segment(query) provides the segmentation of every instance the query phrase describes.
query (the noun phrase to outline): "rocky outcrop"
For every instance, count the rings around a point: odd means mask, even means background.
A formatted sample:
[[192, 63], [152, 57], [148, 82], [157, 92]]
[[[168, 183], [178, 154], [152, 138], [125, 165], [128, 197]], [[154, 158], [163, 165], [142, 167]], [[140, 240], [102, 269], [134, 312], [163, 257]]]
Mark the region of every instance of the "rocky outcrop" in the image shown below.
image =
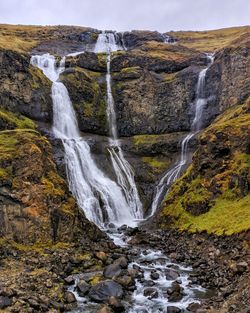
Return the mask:
[[[186, 131], [190, 129], [193, 114], [192, 106], [195, 96], [195, 88], [197, 81], [199, 68], [191, 67], [176, 73], [168, 74], [157, 74], [154, 72], [144, 71], [137, 68], [125, 68], [118, 74], [113, 75], [113, 82], [114, 96], [117, 108], [118, 131], [121, 136], [129, 136], [143, 134], [159, 134], [182, 131]], [[136, 72], [139, 75], [136, 77]], [[127, 80], [124, 76], [127, 75]]]
[[19, 112], [35, 120], [48, 121], [52, 121], [52, 101], [50, 96], [51, 90], [51, 82], [44, 76], [40, 70], [29, 64], [29, 57], [12, 51], [0, 50], [0, 91], [1, 89], [0, 98], [1, 106], [13, 112]]
[[68, 68], [60, 77], [60, 78], [67, 88], [73, 105], [77, 115], [80, 130], [85, 132], [101, 134], [108, 134], [108, 127], [106, 117], [106, 103], [105, 96], [106, 90], [105, 79], [100, 73], [92, 71], [78, 67]]
[[[52, 158], [50, 145], [46, 138], [41, 136], [36, 130], [16, 128], [15, 129], [2, 131], [0, 133], [0, 210], [1, 221], [0, 236], [9, 239], [22, 243], [30, 244], [38, 242], [59, 241], [69, 242], [74, 241], [80, 241], [84, 238], [89, 238], [93, 239], [97, 238], [100, 233], [95, 226], [90, 223], [79, 208], [68, 190], [66, 182], [59, 176]], [[9, 113], [10, 119], [19, 118]]]
[[249, 78], [250, 74], [250, 43], [249, 34], [246, 34], [234, 41], [227, 47], [216, 53], [214, 63], [207, 72], [206, 83], [206, 95], [209, 101], [204, 115], [204, 121], [206, 125], [210, 124], [214, 117], [223, 112], [230, 107], [242, 102], [248, 98], [250, 94], [250, 82]]

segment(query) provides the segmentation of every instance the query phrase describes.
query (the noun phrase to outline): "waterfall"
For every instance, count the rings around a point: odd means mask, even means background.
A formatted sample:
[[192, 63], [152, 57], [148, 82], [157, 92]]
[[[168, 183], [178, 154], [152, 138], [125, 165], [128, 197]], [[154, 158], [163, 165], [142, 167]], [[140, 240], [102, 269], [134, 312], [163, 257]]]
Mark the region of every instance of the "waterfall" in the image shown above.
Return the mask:
[[188, 146], [190, 141], [202, 128], [202, 116], [204, 108], [207, 104], [207, 100], [205, 96], [205, 84], [206, 72], [213, 62], [213, 54], [206, 54], [208, 61], [208, 66], [200, 71], [198, 78], [196, 90], [195, 111], [195, 115], [191, 127], [191, 131], [183, 139], [181, 143], [181, 155], [180, 160], [174, 167], [167, 171], [161, 179], [156, 187], [154, 197], [151, 208], [151, 212], [149, 217], [153, 216], [156, 211], [158, 207], [161, 203], [167, 192], [169, 187], [179, 178], [183, 170], [189, 162], [188, 153]]
[[107, 223], [112, 222], [118, 226], [124, 224], [134, 226], [134, 220], [138, 217], [130, 206], [124, 194], [124, 190], [120, 186], [105, 175], [98, 167], [92, 157], [89, 145], [80, 135], [77, 120], [67, 89], [62, 82], [59, 81], [59, 75], [65, 70], [65, 56], [61, 61], [59, 67], [56, 67], [56, 61], [54, 56], [47, 54], [39, 56], [40, 55], [32, 56], [31, 63], [35, 66], [39, 67], [43, 72], [52, 82], [53, 118], [53, 132], [56, 137], [61, 139], [64, 147], [66, 170], [70, 189], [76, 199], [78, 204], [83, 210], [87, 218], [102, 228], [104, 228]]
[[112, 83], [110, 66], [111, 60], [111, 52], [117, 51], [122, 49], [122, 47], [118, 45], [114, 33], [110, 32], [102, 32], [98, 37], [97, 42], [95, 48], [95, 53], [107, 53], [107, 71], [106, 75], [107, 95], [107, 115], [109, 126], [109, 131], [110, 135], [109, 142], [110, 144], [108, 149], [113, 167], [116, 175], [117, 181], [119, 185], [122, 189], [132, 214], [137, 220], [141, 220], [143, 217], [143, 211], [142, 206], [135, 182], [133, 169], [125, 158], [118, 139], [116, 120], [116, 116], [114, 100], [112, 93]]

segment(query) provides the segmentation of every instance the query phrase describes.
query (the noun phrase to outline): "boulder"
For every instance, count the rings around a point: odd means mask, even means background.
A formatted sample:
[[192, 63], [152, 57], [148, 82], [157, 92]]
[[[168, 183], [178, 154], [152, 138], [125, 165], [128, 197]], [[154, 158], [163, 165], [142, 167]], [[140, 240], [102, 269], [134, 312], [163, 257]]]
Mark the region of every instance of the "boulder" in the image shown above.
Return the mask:
[[89, 296], [91, 299], [97, 302], [101, 302], [106, 301], [111, 297], [121, 298], [123, 295], [123, 289], [121, 285], [111, 280], [106, 280], [108, 281], [104, 281], [97, 284], [90, 289]]
[[166, 269], [165, 272], [165, 276], [167, 280], [175, 280], [179, 277], [179, 273], [176, 271], [172, 269]]
[[76, 289], [79, 295], [81, 296], [85, 296], [88, 292], [91, 286], [83, 280], [81, 280], [77, 283], [76, 288]]
[[159, 294], [156, 288], [145, 288], [143, 292], [143, 295], [148, 298], [150, 299], [157, 298], [158, 298]]

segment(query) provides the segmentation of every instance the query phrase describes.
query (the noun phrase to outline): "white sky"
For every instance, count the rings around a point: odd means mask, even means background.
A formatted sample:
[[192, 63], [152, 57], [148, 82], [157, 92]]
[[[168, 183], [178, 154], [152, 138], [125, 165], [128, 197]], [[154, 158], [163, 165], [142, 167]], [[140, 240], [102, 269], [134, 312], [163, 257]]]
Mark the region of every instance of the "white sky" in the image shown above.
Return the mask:
[[111, 29], [120, 31], [125, 30], [140, 29], [157, 30], [161, 32], [173, 30], [202, 30], [244, 25], [250, 25], [250, 0], [105, 0], [0, 0], [0, 23], [43, 25], [72, 25], [87, 26], [99, 29]]

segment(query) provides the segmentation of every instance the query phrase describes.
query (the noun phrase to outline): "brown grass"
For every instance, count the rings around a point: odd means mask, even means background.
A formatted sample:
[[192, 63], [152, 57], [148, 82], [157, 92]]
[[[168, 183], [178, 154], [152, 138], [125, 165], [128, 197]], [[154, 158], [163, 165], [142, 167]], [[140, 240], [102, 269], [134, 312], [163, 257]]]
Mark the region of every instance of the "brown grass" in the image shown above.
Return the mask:
[[236, 27], [205, 31], [178, 31], [176, 32], [174, 31], [167, 33], [177, 39], [180, 43], [182, 45], [189, 48], [198, 50], [204, 52], [212, 52], [223, 48], [239, 38], [244, 34], [248, 35], [248, 39], [250, 36], [250, 26], [245, 26], [241, 27]]

